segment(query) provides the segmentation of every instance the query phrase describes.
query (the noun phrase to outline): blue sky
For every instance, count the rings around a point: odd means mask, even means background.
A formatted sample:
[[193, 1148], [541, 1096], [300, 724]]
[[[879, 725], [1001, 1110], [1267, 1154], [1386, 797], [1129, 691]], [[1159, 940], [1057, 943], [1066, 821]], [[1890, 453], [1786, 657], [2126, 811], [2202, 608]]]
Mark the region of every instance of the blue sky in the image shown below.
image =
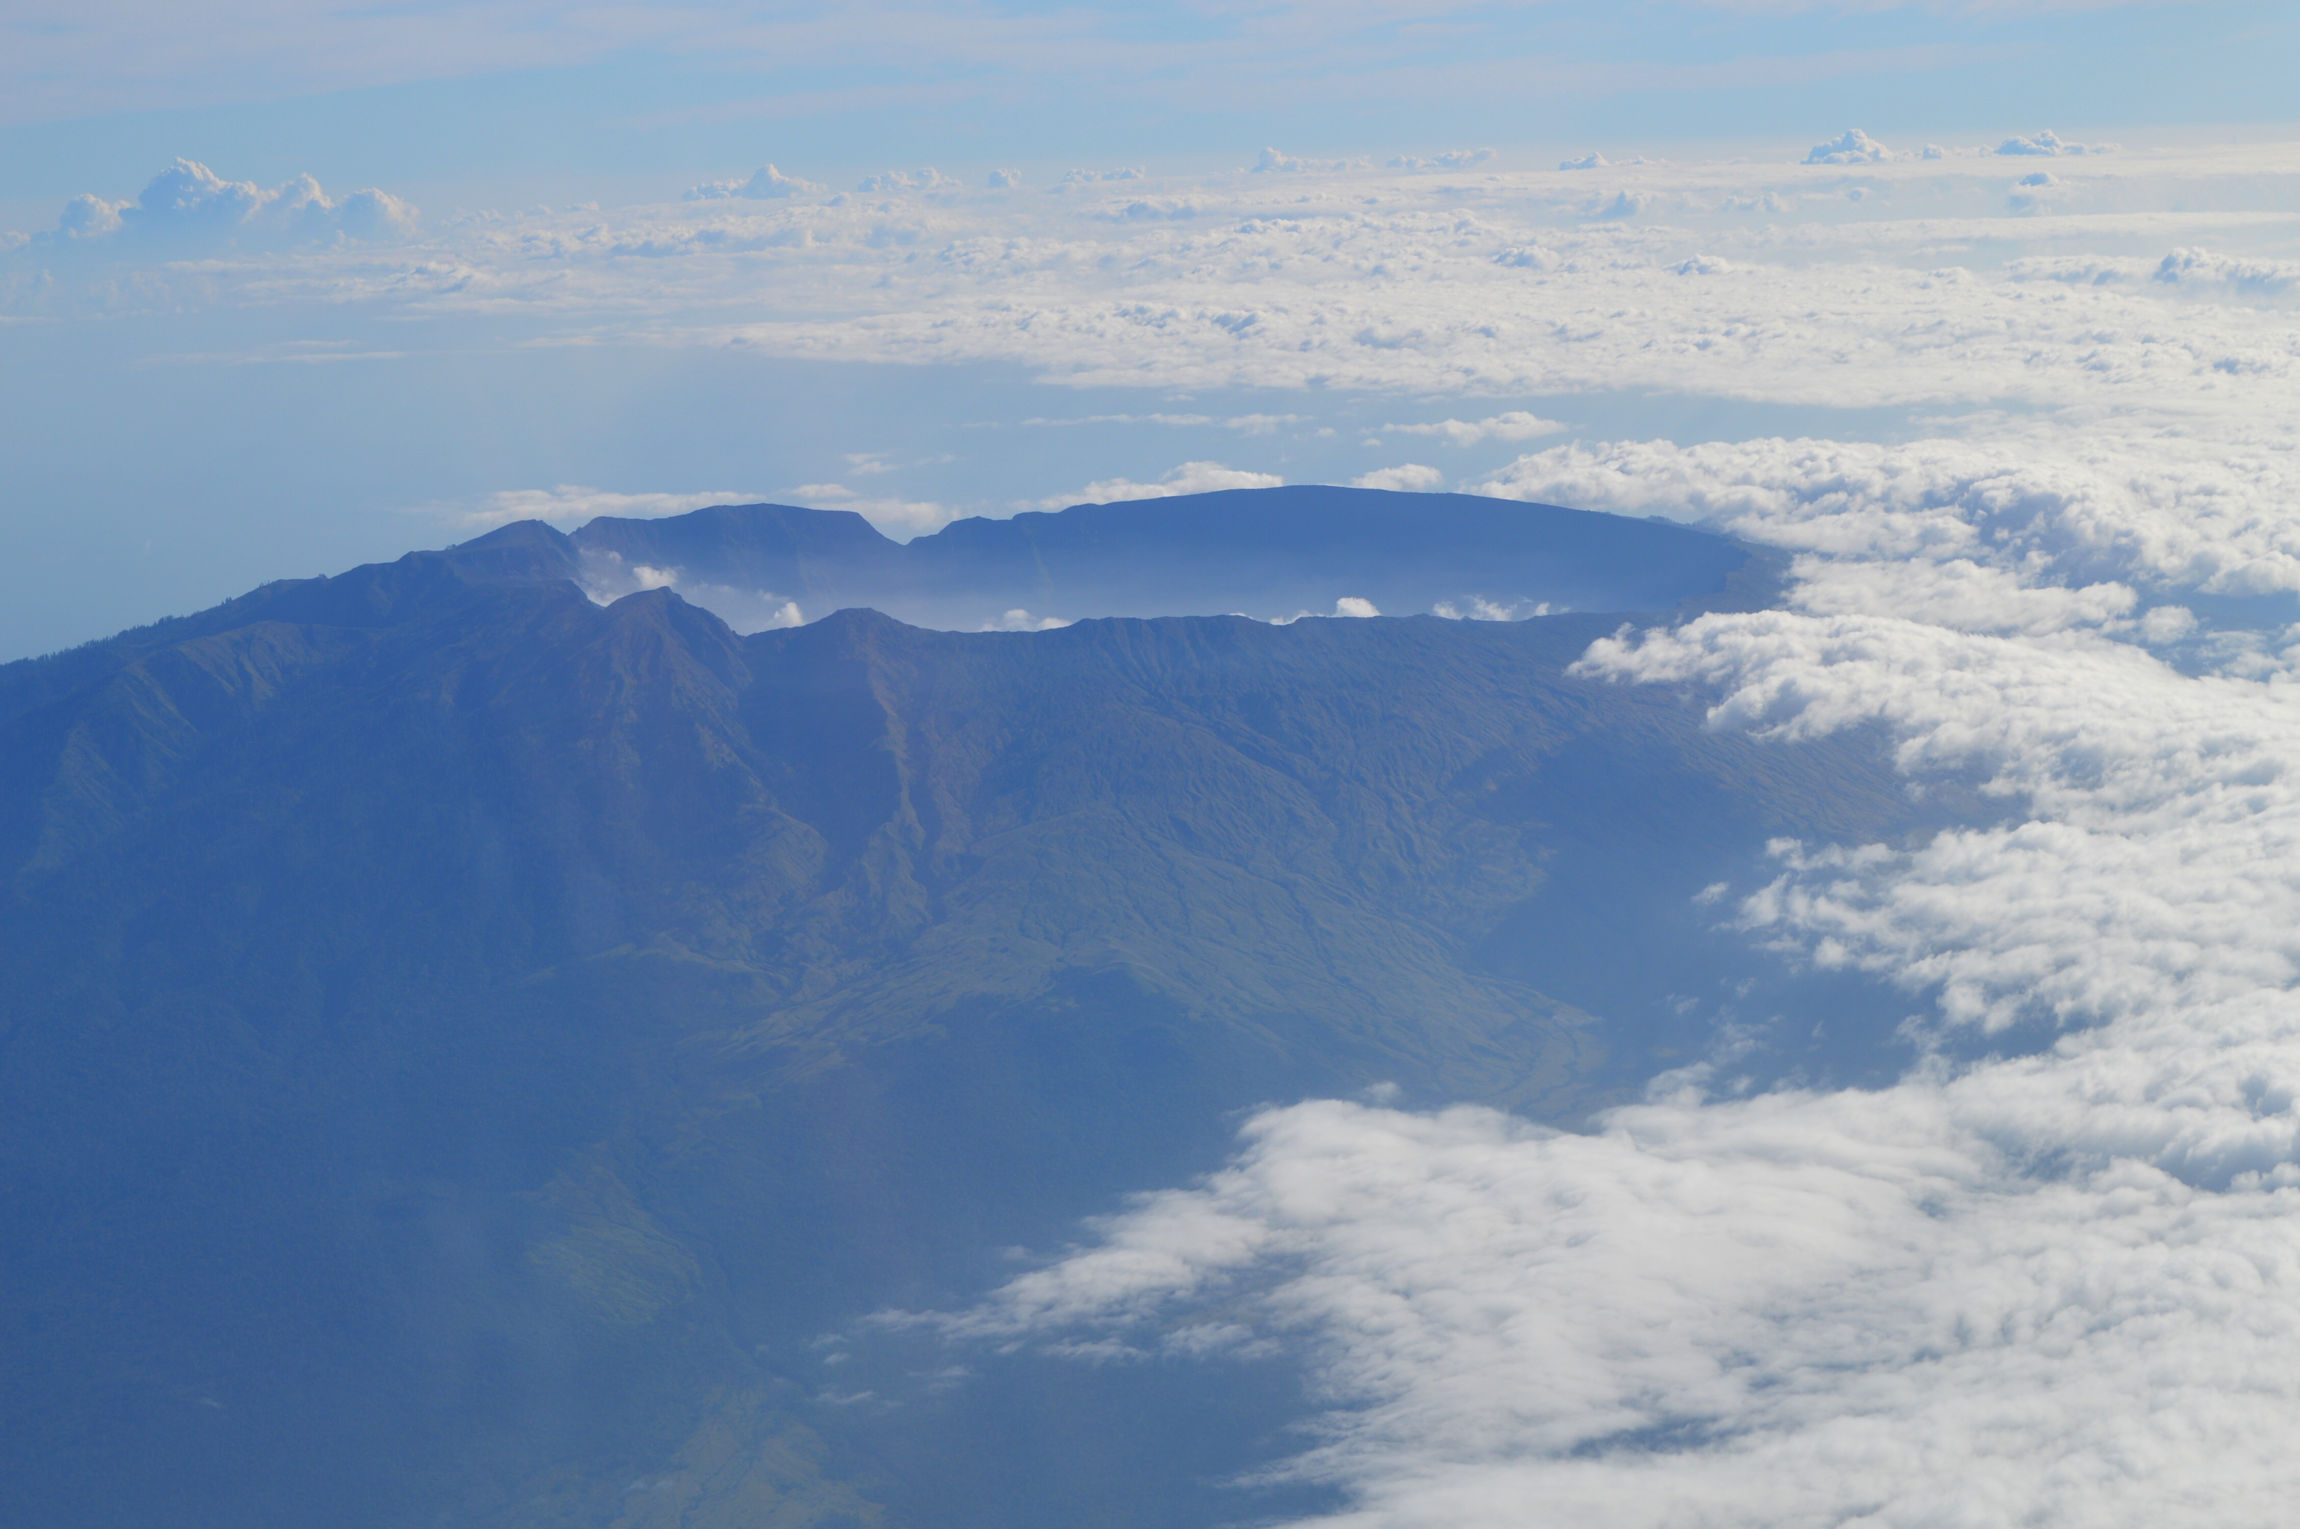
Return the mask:
[[1952, 5], [1219, 4], [1135, 6], [582, 6], [543, 3], [353, 6], [246, 3], [180, 8], [20, 0], [0, 26], [0, 199], [26, 205], [108, 187], [118, 195], [179, 154], [265, 182], [308, 171], [324, 180], [492, 191], [623, 188], [773, 159], [831, 169], [924, 159], [964, 165], [1108, 155], [1197, 169], [1281, 140], [1297, 152], [1380, 153], [1466, 140], [1547, 152], [1592, 139], [1645, 145], [1797, 139], [1855, 118], [1882, 136], [1938, 135], [2019, 117], [2085, 130], [2287, 121], [2300, 18], [2280, 4]]
[[[1945, 389], [1959, 411], [2007, 406], [1984, 389], [1803, 388], [1792, 367], [1771, 383], [1462, 354], [1400, 369], [1361, 364], [1432, 314], [1471, 351], [1485, 344], [1434, 277], [1417, 282], [1394, 260], [1465, 196], [1495, 249], [1564, 248], [1541, 301], [1599, 302], [1600, 266], [1736, 256], [1857, 286], [1862, 260], [1915, 269], [1944, 251], [1977, 271], [2068, 249], [2153, 261], [2181, 243], [2282, 259], [2290, 194], [2273, 155], [2300, 60], [2300, 17], [2277, 5], [1490, 5], [1459, 3], [903, 6], [234, 3], [200, 7], [20, 0], [0, 16], [0, 359], [5, 359], [0, 657], [39, 651], [224, 597], [265, 578], [321, 572], [458, 534], [460, 507], [567, 485], [617, 495], [761, 494], [852, 504], [904, 535], [958, 513], [1003, 513], [1098, 484], [1162, 485], [1191, 462], [1294, 481], [1385, 471], [1408, 438], [1381, 428], [1524, 409], [1561, 422], [1566, 440], [1784, 435], [1906, 439]], [[1312, 204], [1349, 223], [1350, 277], [1286, 295], [1360, 326], [1363, 354], [1329, 376], [1292, 365], [1251, 325], [1232, 358], [1110, 348], [1150, 295], [1219, 326], [1276, 294], [1274, 255], [1207, 243], [1217, 218]], [[2045, 130], [2124, 154], [2068, 160], [2047, 192], [2019, 191], [1983, 150]], [[1899, 155], [1876, 186], [1816, 190], [1806, 151], [1857, 125]], [[791, 202], [681, 200], [771, 162], [812, 189]], [[1465, 486], [1505, 467], [1525, 445], [1489, 438], [1419, 468]], [[933, 310], [976, 333], [937, 350], [893, 330]], [[980, 326], [1018, 304], [1047, 303], [1048, 322], [1000, 338]], [[888, 170], [914, 178], [866, 210], [858, 187]], [[1928, 143], [1955, 151], [1929, 179], [1909, 167]], [[1596, 151], [1605, 165], [1563, 182], [1554, 167]], [[1013, 171], [1028, 195], [993, 196], [992, 170]], [[1909, 217], [1987, 218], [1922, 235]], [[1875, 341], [1890, 313], [1843, 314]], [[1429, 176], [1447, 167], [1487, 179], [1446, 189]], [[1242, 432], [1218, 421], [1250, 415], [1288, 423]], [[1899, 230], [1847, 242], [1845, 220]], [[1247, 173], [1274, 145], [1287, 174]], [[156, 179], [182, 158], [206, 180]], [[2218, 223], [2148, 225], [2183, 209]], [[1596, 238], [1637, 252], [1574, 256]], [[2016, 409], [2074, 406], [2049, 390]]]

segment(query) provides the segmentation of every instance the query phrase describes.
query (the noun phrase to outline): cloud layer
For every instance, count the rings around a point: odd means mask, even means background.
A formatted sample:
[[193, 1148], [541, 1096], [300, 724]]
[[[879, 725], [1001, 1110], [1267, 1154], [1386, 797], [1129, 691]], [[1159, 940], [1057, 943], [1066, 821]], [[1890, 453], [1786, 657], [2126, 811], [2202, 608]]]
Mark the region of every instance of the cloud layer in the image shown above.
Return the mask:
[[[1889, 728], [1910, 777], [1977, 768], [2019, 811], [2006, 827], [1943, 834], [1922, 847], [1776, 845], [1777, 878], [1738, 897], [1741, 926], [1806, 961], [1869, 968], [1933, 1000], [1929, 1059], [1879, 1092], [1733, 1094], [1727, 1068], [1695, 1065], [1581, 1133], [1556, 1133], [1480, 1109], [1420, 1115], [1331, 1100], [1263, 1113], [1248, 1126], [1239, 1159], [1204, 1184], [1148, 1197], [1098, 1226], [1094, 1241], [941, 1324], [953, 1337], [1244, 1360], [1298, 1343], [1313, 1357], [1320, 1416], [1309, 1447], [1275, 1469], [1346, 1489], [1348, 1526], [1604, 1524], [2278, 1523], [2300, 1471], [2280, 1444], [2300, 1422], [2300, 921], [2300, 701], [2285, 680], [2181, 675], [2135, 647], [2087, 634], [1989, 636], [1896, 617], [1762, 612], [1600, 642], [1583, 668], [1627, 682], [1696, 683], [1718, 696], [1714, 720], [1780, 744], [1855, 725]], [[2059, 1036], [2040, 1049], [1964, 1062], [1950, 1040], [2028, 1020]]]
[[[2300, 176], [2271, 148], [2058, 159], [2052, 187], [2021, 189], [1994, 154], [1846, 165], [1623, 165], [1573, 173], [1330, 168], [1178, 180], [1074, 181], [1034, 191], [960, 188], [928, 171], [892, 172], [831, 196], [783, 169], [707, 188], [692, 202], [452, 220], [404, 250], [266, 255], [252, 249], [195, 273], [157, 270], [131, 287], [51, 281], [0, 289], [0, 311], [61, 315], [160, 305], [356, 301], [412, 316], [514, 317], [583, 339], [849, 360], [1010, 363], [1073, 382], [1167, 387], [1346, 388], [1499, 396], [1647, 389], [1814, 408], [2133, 409], [2279, 422], [2300, 361], [2290, 278], [2300, 234]], [[135, 217], [248, 225], [320, 203], [290, 187], [268, 193], [184, 165], [153, 183]], [[406, 224], [365, 192], [322, 210], [345, 232]], [[70, 211], [57, 238], [135, 221], [101, 196]], [[2016, 219], [2007, 199], [2019, 189], [2035, 206]]]
[[[1448, 231], [1544, 296], [1522, 304], [1530, 353], [1604, 347], [1617, 384], [1663, 349], [1679, 373], [1780, 401], [1813, 384], [1881, 404], [1938, 383], [1969, 404], [1897, 439], [1575, 440], [1524, 454], [1476, 485], [1499, 496], [1704, 519], [1796, 555], [1788, 608], [1618, 635], [1591, 648], [1583, 673], [1707, 694], [1714, 723], [1787, 747], [1844, 728], [1881, 730], [1914, 792], [1944, 777], [1981, 782], [2005, 820], [1907, 845], [1778, 843], [1745, 884], [1712, 889], [1718, 916], [1789, 961], [1866, 971], [1908, 992], [1922, 1061], [1889, 1088], [1748, 1093], [1729, 1044], [1575, 1133], [1469, 1108], [1420, 1113], [1328, 1100], [1263, 1112], [1220, 1174], [1119, 1207], [1074, 1249], [934, 1325], [950, 1336], [1082, 1356], [1244, 1364], [1286, 1350], [1310, 1362], [1314, 1424], [1273, 1473], [1340, 1487], [1351, 1529], [1601, 1522], [1628, 1525], [2281, 1522], [2300, 1473], [2282, 1443], [2300, 1423], [2300, 518], [2294, 435], [2274, 406], [2296, 350], [2280, 254], [2181, 241], [2162, 254], [2033, 253], [1999, 269], [1811, 266], [1718, 235], [1662, 266], [1645, 232], [1547, 226], [1505, 244], [1458, 213]], [[1370, 301], [1388, 265], [1318, 289], [1327, 314], [1349, 293], [1366, 352], [1483, 355], [1410, 292]], [[1231, 347], [1303, 345], [1301, 314], [1229, 289]], [[1775, 310], [1704, 331], [1712, 293], [1764, 285]], [[1967, 176], [1899, 156], [1861, 160], [1863, 175]], [[1853, 249], [1838, 221], [1809, 222], [1807, 254]], [[1434, 441], [1511, 438], [1453, 419], [1413, 431]], [[2055, 208], [2085, 191], [2055, 167]]]

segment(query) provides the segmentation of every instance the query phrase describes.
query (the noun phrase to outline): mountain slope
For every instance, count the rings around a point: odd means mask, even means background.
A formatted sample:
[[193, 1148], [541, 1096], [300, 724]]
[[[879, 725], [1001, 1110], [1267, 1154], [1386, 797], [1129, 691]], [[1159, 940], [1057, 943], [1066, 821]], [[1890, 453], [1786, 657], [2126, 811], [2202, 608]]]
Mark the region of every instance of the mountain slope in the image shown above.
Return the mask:
[[1487, 1099], [1566, 1121], [1694, 1048], [1725, 1013], [1796, 1002], [1795, 984], [1708, 931], [1691, 893], [1753, 872], [1769, 835], [1881, 836], [1923, 826], [1858, 740], [1780, 751], [1709, 733], [1687, 697], [1580, 681], [1563, 671], [1612, 617], [1515, 622], [1099, 620], [1030, 635], [927, 632], [863, 610], [746, 638], [664, 589], [599, 606], [550, 571], [553, 543], [533, 533], [256, 593], [219, 610], [0, 675], [0, 1352], [0, 1518], [38, 1524], [1171, 1523], [1229, 1516], [1223, 1476], [1254, 1461], [1286, 1417], [1282, 1377], [1117, 1396], [1086, 1373], [988, 1372], [951, 1393], [841, 1380], [854, 1322], [880, 1307], [961, 1300], [1122, 1192], [1175, 1182], [1218, 1162], [1233, 1111], [1261, 1100], [1397, 1084], [1411, 1100]]

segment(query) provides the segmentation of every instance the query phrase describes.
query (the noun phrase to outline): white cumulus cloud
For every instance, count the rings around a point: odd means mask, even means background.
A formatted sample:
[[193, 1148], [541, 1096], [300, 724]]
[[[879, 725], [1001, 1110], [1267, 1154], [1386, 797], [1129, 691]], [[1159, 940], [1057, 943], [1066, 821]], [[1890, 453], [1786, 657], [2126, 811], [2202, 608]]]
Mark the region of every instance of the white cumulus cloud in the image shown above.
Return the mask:
[[2064, 140], [2048, 129], [2031, 136], [2015, 136], [2004, 140], [1991, 152], [2001, 156], [2040, 156], [2044, 157], [2079, 156], [2114, 152], [2117, 146], [2110, 144], [2085, 144]]
[[1193, 461], [1184, 463], [1152, 483], [1119, 478], [1093, 481], [1074, 493], [1052, 496], [1037, 503], [1036, 508], [1057, 509], [1083, 503], [1107, 503], [1229, 490], [1282, 486], [1284, 479], [1278, 475], [1256, 471], [1235, 469], [1210, 461]]
[[1352, 480], [1352, 486], [1360, 488], [1410, 492], [1432, 492], [1442, 489], [1447, 479], [1440, 469], [1425, 465], [1408, 463], [1367, 472]]
[[868, 194], [943, 190], [959, 188], [961, 182], [931, 167], [915, 170], [893, 170], [867, 176], [857, 184], [857, 191]]
[[1860, 129], [1853, 127], [1837, 138], [1812, 147], [1803, 162], [1809, 165], [1837, 165], [1879, 163], [1893, 158], [1892, 151]]
[[770, 162], [745, 179], [706, 183], [690, 189], [686, 194], [687, 200], [718, 200], [732, 198], [768, 200], [819, 192], [826, 189], [820, 185], [785, 173]]
[[269, 189], [246, 181], [226, 181], [204, 164], [180, 158], [131, 200], [112, 201], [93, 195], [80, 195], [67, 204], [54, 231], [42, 237], [70, 244], [83, 242], [130, 243], [167, 249], [214, 244], [242, 244], [258, 247], [344, 238], [373, 241], [402, 237], [413, 232], [418, 216], [409, 204], [376, 187], [333, 198], [308, 174]]

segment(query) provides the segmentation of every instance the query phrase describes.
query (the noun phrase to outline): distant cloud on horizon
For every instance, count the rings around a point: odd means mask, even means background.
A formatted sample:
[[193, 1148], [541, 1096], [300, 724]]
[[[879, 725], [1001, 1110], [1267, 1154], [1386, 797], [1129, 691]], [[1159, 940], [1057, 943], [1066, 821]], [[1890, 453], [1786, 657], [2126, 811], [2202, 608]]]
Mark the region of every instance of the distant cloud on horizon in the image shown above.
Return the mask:
[[856, 186], [857, 191], [866, 194], [951, 190], [961, 188], [962, 182], [931, 167], [914, 170], [892, 170], [864, 177]]
[[1809, 165], [1839, 165], [1883, 162], [1894, 158], [1893, 151], [1858, 128], [1851, 128], [1836, 139], [1814, 146], [1802, 162]]
[[2088, 144], [2065, 141], [2049, 130], [2030, 136], [2017, 136], [2005, 139], [1991, 152], [1998, 156], [2021, 157], [2051, 157], [2096, 155], [2116, 152], [2118, 146], [2113, 144]]
[[1367, 168], [1371, 161], [1348, 158], [1326, 159], [1293, 156], [1271, 147], [1264, 147], [1250, 170], [1257, 174], [1277, 174], [1334, 173]]
[[1471, 168], [1488, 163], [1496, 157], [1496, 151], [1489, 146], [1475, 149], [1445, 151], [1429, 156], [1400, 155], [1390, 158], [1386, 163], [1389, 168], [1419, 172], [1437, 170], [1458, 170]]
[[76, 195], [66, 206], [52, 230], [32, 236], [35, 241], [66, 246], [123, 244], [162, 247], [245, 243], [263, 247], [345, 238], [368, 241], [402, 238], [416, 230], [417, 212], [410, 204], [377, 188], [365, 188], [334, 199], [308, 174], [268, 189], [249, 181], [227, 181], [201, 162], [181, 158], [152, 179], [134, 199], [115, 201], [93, 194]]
[[705, 183], [691, 188], [685, 195], [687, 200], [713, 200], [733, 198], [767, 200], [821, 192], [824, 186], [782, 172], [776, 165], [769, 162], [744, 179]]

